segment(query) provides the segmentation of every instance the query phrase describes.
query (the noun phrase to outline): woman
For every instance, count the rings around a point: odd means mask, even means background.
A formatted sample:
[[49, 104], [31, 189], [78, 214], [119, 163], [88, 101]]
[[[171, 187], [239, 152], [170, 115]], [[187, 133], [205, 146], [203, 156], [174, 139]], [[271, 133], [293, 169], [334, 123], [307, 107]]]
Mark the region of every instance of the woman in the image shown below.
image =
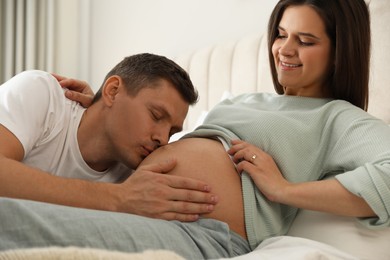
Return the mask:
[[[161, 147], [146, 158], [140, 167], [175, 157], [178, 165], [168, 174], [188, 176], [200, 179], [210, 184], [220, 200], [212, 213], [203, 215], [203, 219], [215, 219], [227, 223], [232, 232], [229, 247], [245, 246], [247, 240], [250, 249], [233, 250], [229, 257], [253, 249], [266, 238], [286, 233], [299, 208], [315, 210], [350, 216], [363, 217], [368, 224], [389, 226], [390, 206], [387, 202], [390, 179], [390, 130], [387, 125], [367, 114], [368, 89], [370, 32], [368, 10], [363, 0], [325, 0], [321, 1], [303, 0], [281, 0], [272, 13], [268, 28], [270, 60], [275, 87], [280, 95], [264, 94], [245, 94], [219, 104], [210, 112], [203, 125], [177, 142]], [[210, 253], [199, 243], [193, 251], [203, 251], [204, 258], [219, 257]], [[217, 228], [209, 227], [218, 234]], [[353, 31], [347, 28], [360, 28]]]
[[[378, 220], [370, 219], [377, 224], [389, 223], [388, 212], [380, 210], [390, 206], [380, 203], [388, 197], [388, 186], [380, 188], [375, 182], [384, 179], [389, 181], [390, 143], [388, 126], [364, 112], [367, 107], [370, 34], [367, 10], [364, 1], [308, 1], [287, 0], [279, 2], [272, 14], [268, 30], [272, 73], [276, 90], [282, 96], [265, 94], [246, 94], [219, 104], [210, 112], [203, 125], [180, 141], [161, 148], [146, 159], [141, 165], [175, 156], [179, 163], [171, 173], [198, 178], [209, 183], [220, 199], [215, 211], [204, 216], [225, 221], [232, 230], [248, 239], [252, 250], [265, 238], [286, 233], [299, 208], [328, 212], [347, 216], [370, 217], [383, 214]], [[349, 27], [363, 29], [353, 34], [344, 33]], [[231, 162], [220, 142], [230, 147], [227, 152], [233, 157]], [[360, 15], [355, 21], [352, 15]], [[362, 135], [367, 135], [360, 141]]]

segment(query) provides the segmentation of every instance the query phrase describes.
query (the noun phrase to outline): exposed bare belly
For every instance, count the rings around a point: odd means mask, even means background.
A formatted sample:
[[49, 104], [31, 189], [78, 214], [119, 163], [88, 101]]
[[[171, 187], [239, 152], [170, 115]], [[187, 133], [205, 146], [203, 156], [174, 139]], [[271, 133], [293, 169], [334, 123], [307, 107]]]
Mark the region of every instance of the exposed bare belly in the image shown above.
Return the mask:
[[226, 152], [222, 144], [218, 141], [202, 138], [190, 138], [183, 139], [160, 148], [147, 157], [144, 162], [159, 161], [166, 159], [169, 156], [177, 159], [177, 166], [168, 174], [190, 177], [204, 181], [210, 185], [212, 192], [218, 196], [218, 203], [215, 207], [214, 211], [208, 214], [204, 214], [202, 217], [220, 220], [227, 223], [231, 229], [246, 239], [246, 234], [245, 229], [242, 190], [240, 177], [235, 168], [233, 163]]

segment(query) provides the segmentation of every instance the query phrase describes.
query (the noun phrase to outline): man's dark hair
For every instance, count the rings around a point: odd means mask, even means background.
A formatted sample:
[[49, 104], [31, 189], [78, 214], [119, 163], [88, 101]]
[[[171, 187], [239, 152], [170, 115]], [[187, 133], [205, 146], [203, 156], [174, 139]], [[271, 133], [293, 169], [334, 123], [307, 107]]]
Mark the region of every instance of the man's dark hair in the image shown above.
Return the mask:
[[101, 87], [94, 97], [93, 103], [100, 99], [102, 94], [102, 88], [107, 79], [114, 75], [121, 77], [127, 89], [129, 95], [135, 96], [142, 89], [146, 87], [152, 87], [157, 82], [162, 79], [166, 80], [172, 84], [184, 99], [186, 101], [191, 105], [195, 104], [198, 100], [198, 94], [193, 85], [187, 72], [173, 61], [163, 56], [147, 53], [143, 53], [126, 57], [109, 72], [106, 76]]

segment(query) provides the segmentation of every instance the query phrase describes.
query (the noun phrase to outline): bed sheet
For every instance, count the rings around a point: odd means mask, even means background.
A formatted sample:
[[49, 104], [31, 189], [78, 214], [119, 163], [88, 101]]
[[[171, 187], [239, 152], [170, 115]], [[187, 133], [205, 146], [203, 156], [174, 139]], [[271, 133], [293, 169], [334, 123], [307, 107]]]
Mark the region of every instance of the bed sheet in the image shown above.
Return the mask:
[[[346, 253], [326, 244], [307, 239], [289, 236], [280, 236], [267, 239], [252, 252], [248, 254], [229, 259], [238, 260], [276, 260], [280, 259], [299, 260], [316, 260], [320, 259], [337, 260], [357, 260], [358, 258]], [[36, 259], [42, 260], [65, 259], [81, 259], [86, 260], [90, 259], [131, 260], [150, 260], [154, 259], [167, 260], [183, 260], [185, 259], [173, 252], [164, 250], [150, 250], [139, 253], [127, 253], [98, 249], [87, 248], [69, 247], [64, 248], [58, 247], [49, 247], [47, 248], [21, 249], [15, 250], [11, 250], [0, 252], [0, 260], [32, 260]], [[224, 260], [228, 258], [221, 258], [217, 260]]]
[[281, 259], [298, 260], [316, 260], [320, 259], [337, 260], [357, 260], [358, 258], [333, 247], [329, 245], [312, 240], [303, 238], [288, 236], [280, 236], [276, 237], [270, 238], [261, 243], [255, 250], [248, 254], [229, 259], [240, 260], [277, 260]]

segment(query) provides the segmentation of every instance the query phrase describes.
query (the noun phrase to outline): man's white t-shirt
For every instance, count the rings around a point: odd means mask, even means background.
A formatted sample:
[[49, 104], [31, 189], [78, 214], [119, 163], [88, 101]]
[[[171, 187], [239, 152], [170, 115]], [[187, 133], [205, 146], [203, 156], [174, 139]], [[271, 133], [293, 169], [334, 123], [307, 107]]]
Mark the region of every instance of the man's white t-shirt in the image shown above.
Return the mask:
[[99, 172], [90, 168], [83, 159], [77, 142], [77, 132], [80, 121], [85, 109], [76, 102], [67, 99], [64, 95], [64, 91], [55, 78], [49, 73], [41, 71], [33, 70], [20, 73], [0, 86], [0, 123], [13, 133], [19, 140], [23, 146], [25, 154], [22, 163], [37, 168], [57, 176], [107, 182], [118, 182], [130, 175], [130, 169], [119, 163], [115, 166], [103, 172]]

